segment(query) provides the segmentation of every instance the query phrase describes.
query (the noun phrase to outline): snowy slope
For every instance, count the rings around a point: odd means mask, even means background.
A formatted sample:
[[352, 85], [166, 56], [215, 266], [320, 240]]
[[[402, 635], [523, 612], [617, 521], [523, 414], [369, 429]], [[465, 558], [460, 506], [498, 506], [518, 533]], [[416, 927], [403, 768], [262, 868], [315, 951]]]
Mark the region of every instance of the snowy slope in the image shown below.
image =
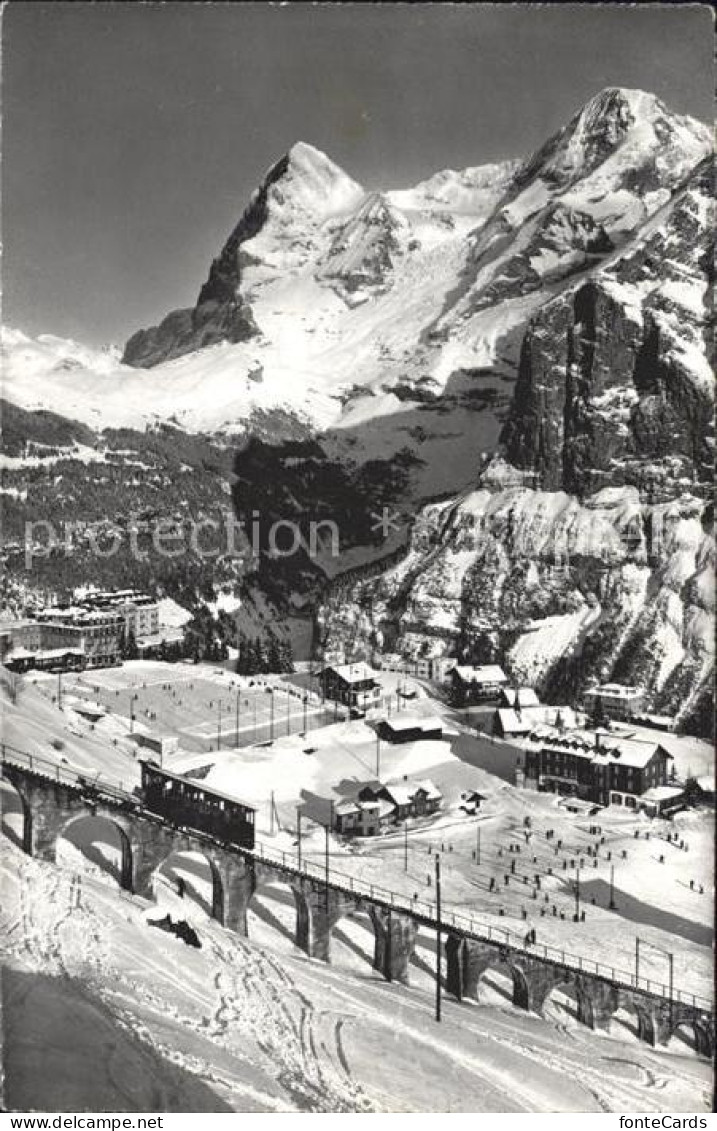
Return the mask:
[[[233, 1111], [237, 1112], [582, 1111], [696, 1111], [709, 1110], [710, 1066], [674, 1049], [661, 1053], [635, 1041], [624, 1027], [615, 1039], [603, 1040], [572, 1024], [569, 1011], [561, 1008], [552, 1022], [520, 1014], [505, 1003], [505, 985], [479, 1006], [445, 1001], [442, 1025], [433, 1021], [431, 987], [409, 989], [372, 977], [369, 964], [353, 969], [308, 962], [287, 948], [272, 950], [205, 923], [197, 926], [202, 948], [196, 951], [147, 923], [158, 914], [90, 879], [24, 858], [15, 848], [4, 846], [0, 876], [3, 895], [2, 926], [5, 943], [2, 971], [6, 1044], [3, 1105], [11, 1111]], [[354, 936], [352, 949], [366, 942]]]

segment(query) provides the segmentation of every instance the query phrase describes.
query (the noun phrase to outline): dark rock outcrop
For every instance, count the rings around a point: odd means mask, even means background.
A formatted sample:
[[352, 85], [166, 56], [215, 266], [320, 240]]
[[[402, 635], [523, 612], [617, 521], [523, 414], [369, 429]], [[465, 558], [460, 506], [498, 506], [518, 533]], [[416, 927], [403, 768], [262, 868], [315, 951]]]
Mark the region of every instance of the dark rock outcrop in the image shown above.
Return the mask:
[[250, 308], [239, 295], [242, 270], [241, 247], [261, 231], [267, 219], [267, 203], [269, 191], [285, 174], [289, 166], [289, 156], [285, 155], [269, 172], [225, 244], [219, 256], [212, 261], [208, 277], [200, 291], [194, 308], [173, 311], [157, 326], [138, 331], [127, 342], [122, 360], [126, 364], [146, 369], [170, 359], [222, 341], [233, 343], [245, 341], [259, 333]]
[[704, 162], [668, 206], [663, 222], [632, 242], [614, 263], [545, 304], [532, 319], [523, 339], [513, 405], [501, 437], [507, 459], [517, 467], [535, 473], [537, 483], [549, 490], [561, 489], [583, 496], [604, 486], [632, 484], [645, 490], [650, 497], [673, 497], [686, 487], [709, 483], [712, 448], [712, 388], [705, 356], [711, 314], [698, 300], [710, 293], [712, 257], [707, 202], [711, 191], [711, 168]]
[[222, 302], [211, 300], [197, 305], [194, 309], [190, 308], [173, 311], [157, 326], [137, 331], [127, 342], [122, 360], [126, 364], [139, 368], [148, 368], [204, 347], [224, 342], [238, 343], [249, 339], [258, 333], [250, 307], [237, 297], [230, 301]]

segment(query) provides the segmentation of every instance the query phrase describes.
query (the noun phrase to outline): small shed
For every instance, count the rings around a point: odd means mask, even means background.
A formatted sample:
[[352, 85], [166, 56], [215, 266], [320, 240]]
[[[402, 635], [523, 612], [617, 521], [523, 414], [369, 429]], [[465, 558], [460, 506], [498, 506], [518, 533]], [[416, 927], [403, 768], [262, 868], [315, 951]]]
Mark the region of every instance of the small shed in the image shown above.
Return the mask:
[[684, 789], [680, 786], [660, 785], [646, 790], [640, 797], [639, 806], [648, 816], [659, 816], [682, 803], [684, 796]]
[[403, 743], [431, 739], [443, 739], [443, 720], [436, 716], [430, 716], [422, 718], [414, 715], [401, 716], [400, 714], [380, 722], [377, 729], [381, 738], [392, 743]]
[[360, 832], [361, 816], [361, 809], [359, 804], [354, 801], [346, 800], [335, 805], [334, 810], [334, 824], [336, 832], [342, 835], [355, 835]]
[[178, 736], [174, 735], [159, 734], [147, 731], [136, 734], [140, 745], [163, 757], [176, 752], [179, 746]]
[[506, 687], [501, 690], [499, 701], [500, 706], [512, 708], [519, 710], [523, 708], [535, 707], [540, 705], [540, 700], [535, 690], [529, 687]]
[[461, 807], [467, 814], [472, 815], [478, 812], [482, 803], [486, 800], [485, 796], [481, 794], [476, 790], [471, 790], [461, 794]]

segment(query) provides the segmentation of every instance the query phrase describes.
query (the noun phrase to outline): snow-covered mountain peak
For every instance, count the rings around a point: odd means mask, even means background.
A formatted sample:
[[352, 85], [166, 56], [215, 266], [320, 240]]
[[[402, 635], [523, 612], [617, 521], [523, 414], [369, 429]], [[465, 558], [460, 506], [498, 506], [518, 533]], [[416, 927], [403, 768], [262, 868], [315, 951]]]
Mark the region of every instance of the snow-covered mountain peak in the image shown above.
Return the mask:
[[610, 128], [625, 132], [636, 120], [654, 118], [658, 112], [667, 113], [665, 107], [654, 94], [637, 89], [631, 89], [619, 87], [606, 87], [588, 100], [576, 117], [576, 131], [586, 135], [596, 132], [603, 134]]
[[322, 151], [300, 140], [293, 145], [286, 155], [268, 172], [262, 188], [266, 187], [269, 212], [299, 211], [320, 222], [349, 211], [359, 205], [365, 194], [364, 189]]
[[484, 219], [489, 215], [508, 186], [511, 176], [519, 166], [520, 161], [506, 161], [498, 163], [474, 166], [462, 170], [444, 169], [409, 189], [393, 190], [385, 194], [387, 199], [399, 208], [407, 210], [446, 210], [454, 214], [462, 214]]
[[520, 188], [538, 177], [549, 184], [563, 188], [590, 177], [604, 165], [612, 175], [610, 187], [614, 187], [617, 174], [628, 167], [634, 172], [642, 168], [671, 172], [673, 179], [685, 175], [708, 150], [711, 144], [710, 132], [704, 124], [690, 117], [673, 113], [652, 93], [609, 86], [594, 96], [524, 164], [517, 174], [516, 181]]

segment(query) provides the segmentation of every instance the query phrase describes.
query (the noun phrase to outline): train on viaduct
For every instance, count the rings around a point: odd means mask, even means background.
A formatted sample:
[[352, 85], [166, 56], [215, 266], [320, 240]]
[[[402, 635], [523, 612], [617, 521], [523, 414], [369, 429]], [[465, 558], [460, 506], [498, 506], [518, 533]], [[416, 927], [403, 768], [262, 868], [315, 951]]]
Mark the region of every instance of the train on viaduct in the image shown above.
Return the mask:
[[634, 983], [634, 979], [589, 962], [560, 961], [560, 954], [515, 944], [489, 931], [461, 926], [457, 916], [447, 916], [439, 922], [428, 904], [419, 909], [408, 898], [356, 884], [347, 877], [331, 875], [286, 853], [277, 853], [254, 844], [252, 816], [247, 812], [237, 844], [208, 831], [179, 824], [180, 809], [171, 810], [156, 801], [162, 780], [154, 774], [144, 775], [148, 794], [117, 791], [99, 780], [90, 783], [62, 767], [38, 766], [36, 759], [2, 748], [2, 776], [18, 793], [23, 813], [22, 850], [41, 860], [55, 862], [57, 841], [73, 821], [92, 814], [112, 821], [122, 842], [121, 888], [149, 900], [154, 899], [154, 875], [163, 862], [175, 852], [200, 851], [209, 862], [213, 883], [211, 914], [223, 927], [247, 935], [247, 911], [254, 892], [263, 885], [280, 882], [289, 885], [296, 905], [295, 944], [308, 956], [330, 962], [332, 932], [342, 918], [362, 910], [368, 914], [374, 931], [374, 968], [387, 979], [408, 983], [409, 967], [419, 927], [440, 932], [445, 991], [458, 1000], [477, 997], [480, 977], [491, 967], [508, 968], [513, 982], [513, 1005], [540, 1014], [551, 992], [558, 987], [572, 987], [579, 1021], [593, 1029], [607, 1029], [613, 1013], [626, 1008], [636, 1017], [639, 1037], [653, 1046], [666, 1044], [679, 1026], [692, 1027], [697, 1051], [704, 1056], [714, 1055], [714, 1013], [710, 1003], [675, 989], [671, 998], [665, 988]]

